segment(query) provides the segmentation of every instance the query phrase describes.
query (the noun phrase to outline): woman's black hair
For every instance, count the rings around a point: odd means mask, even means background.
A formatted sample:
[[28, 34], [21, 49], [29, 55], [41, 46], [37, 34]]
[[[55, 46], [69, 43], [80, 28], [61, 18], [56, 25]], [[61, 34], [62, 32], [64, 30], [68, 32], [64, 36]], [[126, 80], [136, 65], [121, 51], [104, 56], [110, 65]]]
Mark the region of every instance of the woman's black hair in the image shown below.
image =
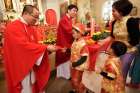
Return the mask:
[[122, 16], [124, 16], [128, 15], [131, 11], [133, 7], [133, 4], [128, 0], [117, 0], [117, 1], [113, 3], [112, 7], [116, 9]]

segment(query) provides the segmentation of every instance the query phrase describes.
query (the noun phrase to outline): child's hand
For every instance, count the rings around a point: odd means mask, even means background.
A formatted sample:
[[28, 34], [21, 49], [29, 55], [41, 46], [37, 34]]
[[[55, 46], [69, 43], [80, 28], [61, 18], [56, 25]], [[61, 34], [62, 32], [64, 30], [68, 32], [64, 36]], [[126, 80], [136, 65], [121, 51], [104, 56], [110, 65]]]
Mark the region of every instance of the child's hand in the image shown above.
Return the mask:
[[62, 48], [61, 50], [64, 54], [66, 52], [67, 48]]
[[99, 74], [101, 74], [99, 73], [103, 70], [102, 69], [101, 67], [95, 67], [95, 72]]

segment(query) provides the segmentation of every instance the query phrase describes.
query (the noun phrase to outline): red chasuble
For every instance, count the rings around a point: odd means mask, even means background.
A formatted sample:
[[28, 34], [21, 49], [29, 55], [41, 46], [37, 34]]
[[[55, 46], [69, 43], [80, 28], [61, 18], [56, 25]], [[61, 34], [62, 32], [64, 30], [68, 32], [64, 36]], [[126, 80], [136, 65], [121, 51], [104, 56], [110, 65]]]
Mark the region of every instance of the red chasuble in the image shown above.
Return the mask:
[[[6, 69], [5, 68], [7, 82], [8, 86], [8, 93], [21, 93], [22, 85], [21, 87], [21, 82], [25, 77], [26, 75], [30, 73], [31, 70], [34, 70], [35, 74], [36, 81], [34, 85], [34, 89], [35, 89], [34, 93], [38, 93], [45, 88], [45, 86], [49, 78], [50, 72], [50, 67], [49, 65], [47, 52], [46, 50], [47, 46], [43, 45], [37, 44], [37, 38], [35, 30], [30, 26], [23, 23], [19, 20], [17, 20], [9, 24], [8, 25], [5, 32], [5, 35], [4, 40], [5, 38], [4, 45], [4, 61]], [[43, 53], [44, 53], [44, 55], [41, 63], [38, 67], [35, 63], [36, 63], [38, 59]]]
[[[60, 20], [57, 32], [57, 40], [56, 45], [58, 45], [62, 47], [69, 48], [71, 47], [72, 41], [72, 22], [71, 18], [67, 18], [69, 17], [65, 15], [66, 16], [62, 16], [64, 17]], [[65, 52], [65, 53], [60, 50], [56, 52], [56, 66], [57, 66], [69, 60], [70, 58], [70, 53]]]

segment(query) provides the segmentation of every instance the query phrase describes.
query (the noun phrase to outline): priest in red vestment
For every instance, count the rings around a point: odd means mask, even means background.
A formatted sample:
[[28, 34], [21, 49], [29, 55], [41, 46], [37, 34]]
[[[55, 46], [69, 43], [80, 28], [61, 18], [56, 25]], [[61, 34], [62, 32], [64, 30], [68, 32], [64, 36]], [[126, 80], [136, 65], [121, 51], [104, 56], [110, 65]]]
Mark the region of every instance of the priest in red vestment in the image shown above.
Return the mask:
[[56, 59], [57, 73], [57, 77], [63, 77], [67, 79], [71, 78], [70, 77], [70, 68], [69, 63], [71, 62], [68, 62], [70, 58], [70, 51], [71, 45], [73, 41], [72, 32], [72, 18], [76, 17], [77, 12], [78, 10], [77, 6], [76, 6], [72, 4], [68, 6], [68, 10], [66, 14], [67, 15], [65, 15], [60, 19], [57, 31], [57, 40], [56, 45], [58, 45], [64, 48], [66, 48], [66, 52], [63, 52], [58, 50], [56, 53]]
[[49, 78], [50, 72], [50, 68], [48, 60], [48, 51], [52, 52], [57, 50], [58, 49], [56, 46], [50, 45], [42, 45], [37, 43], [37, 36], [33, 26], [36, 22], [39, 17], [39, 10], [35, 7], [31, 5], [25, 5], [25, 6], [22, 13], [22, 17], [8, 24], [5, 32], [4, 49], [4, 57], [5, 69], [6, 77], [8, 88], [8, 93], [44, 93], [44, 90], [46, 85]]

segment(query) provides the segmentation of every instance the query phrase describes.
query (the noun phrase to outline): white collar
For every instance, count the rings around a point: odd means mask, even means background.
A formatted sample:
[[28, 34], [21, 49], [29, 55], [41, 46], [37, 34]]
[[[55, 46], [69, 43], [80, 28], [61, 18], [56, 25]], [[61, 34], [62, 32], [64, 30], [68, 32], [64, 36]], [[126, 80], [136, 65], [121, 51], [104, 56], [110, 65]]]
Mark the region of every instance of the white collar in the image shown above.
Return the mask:
[[23, 23], [28, 25], [28, 24], [23, 17], [20, 17], [20, 21], [23, 22]]

